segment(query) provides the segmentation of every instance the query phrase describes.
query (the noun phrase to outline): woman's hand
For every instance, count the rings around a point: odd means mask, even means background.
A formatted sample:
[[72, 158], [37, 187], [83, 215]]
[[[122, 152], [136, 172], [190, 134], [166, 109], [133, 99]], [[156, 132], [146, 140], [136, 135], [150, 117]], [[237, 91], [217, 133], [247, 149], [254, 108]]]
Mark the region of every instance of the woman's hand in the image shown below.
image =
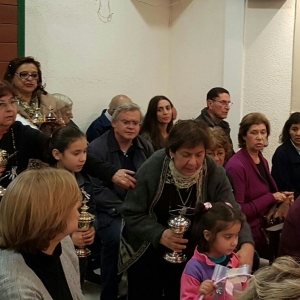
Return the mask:
[[245, 264], [250, 266], [250, 269], [252, 269], [254, 253], [254, 248], [253, 244], [249, 243], [243, 243], [240, 248], [240, 250], [235, 254], [238, 256], [239, 260], [239, 265], [245, 265]]
[[175, 233], [170, 229], [166, 229], [163, 233], [160, 240], [160, 243], [170, 249], [176, 252], [182, 252], [182, 250], [186, 248], [186, 246], [181, 244], [185, 244], [188, 243], [188, 240], [183, 238], [183, 234], [179, 234]]
[[274, 199], [275, 197], [276, 202], [281, 202], [285, 201], [287, 197], [284, 193], [278, 192], [274, 193], [273, 192]]
[[74, 245], [78, 247], [84, 247], [86, 245], [83, 239], [83, 232], [77, 231], [73, 232], [73, 233], [71, 237]]
[[89, 230], [82, 232], [82, 236], [83, 240], [86, 245], [90, 245], [93, 244], [95, 235], [95, 231], [94, 227], [91, 227]]
[[214, 284], [215, 283], [211, 280], [206, 280], [202, 282], [200, 286], [199, 291], [200, 295], [204, 295], [206, 296], [212, 294], [218, 287], [218, 285]]
[[294, 201], [294, 192], [290, 192], [284, 191], [286, 192], [282, 192], [286, 197], [285, 203], [286, 202], [293, 203]]
[[125, 169], [121, 169], [117, 171], [112, 178], [112, 182], [115, 184], [127, 189], [131, 188], [135, 188], [136, 179], [129, 175], [134, 175], [135, 173], [136, 172], [129, 170]]

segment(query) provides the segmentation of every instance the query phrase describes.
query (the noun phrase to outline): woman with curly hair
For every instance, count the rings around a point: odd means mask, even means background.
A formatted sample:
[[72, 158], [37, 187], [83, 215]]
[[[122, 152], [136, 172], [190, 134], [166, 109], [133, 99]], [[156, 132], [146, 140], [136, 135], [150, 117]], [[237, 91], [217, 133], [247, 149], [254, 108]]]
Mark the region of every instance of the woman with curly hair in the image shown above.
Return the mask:
[[41, 64], [31, 56], [28, 57], [16, 58], [10, 61], [5, 72], [4, 79], [5, 80], [13, 84], [18, 92], [18, 98], [19, 104], [18, 113], [24, 118], [28, 120], [32, 119], [35, 113], [35, 108], [40, 108], [42, 114], [46, 116], [49, 112], [49, 108], [51, 107], [57, 115], [57, 117], [61, 117], [59, 110], [65, 105], [50, 95], [44, 88], [42, 77]]
[[258, 270], [250, 280], [248, 286], [244, 292], [236, 299], [241, 300], [282, 300], [287, 299], [292, 300], [296, 300], [300, 299], [300, 290], [299, 286], [300, 276], [300, 264], [296, 260], [289, 256], [285, 256], [277, 258], [273, 264], [269, 266], [264, 267]]

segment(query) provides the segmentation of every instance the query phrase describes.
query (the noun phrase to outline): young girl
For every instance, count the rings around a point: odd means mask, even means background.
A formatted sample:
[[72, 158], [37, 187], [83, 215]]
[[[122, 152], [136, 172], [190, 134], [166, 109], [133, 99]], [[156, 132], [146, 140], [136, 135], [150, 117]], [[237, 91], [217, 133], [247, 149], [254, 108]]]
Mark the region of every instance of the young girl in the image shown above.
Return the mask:
[[231, 268], [235, 268], [239, 266], [239, 260], [234, 251], [238, 244], [238, 236], [244, 222], [244, 216], [241, 212], [237, 212], [229, 203], [220, 202], [212, 204], [208, 202], [206, 203], [199, 203], [196, 208], [192, 230], [193, 237], [197, 246], [195, 250], [194, 255], [187, 264], [181, 278], [181, 300], [198, 300], [201, 295], [205, 295], [204, 299], [234, 299], [230, 295], [222, 293], [219, 297], [216, 298], [215, 290], [219, 287], [212, 280], [214, 269], [217, 264]]
[[[90, 179], [87, 175], [80, 173], [85, 163], [87, 154], [86, 152], [87, 148], [87, 140], [84, 134], [78, 128], [66, 126], [60, 128], [54, 132], [50, 141], [49, 149], [50, 151], [49, 155], [50, 159], [49, 163], [53, 166], [59, 169], [64, 169], [74, 174], [80, 189], [84, 190], [91, 196], [90, 200], [87, 204], [89, 207], [89, 212], [95, 215], [95, 206], [92, 200], [93, 188]], [[93, 226], [87, 231], [82, 232], [80, 231], [75, 231], [71, 236], [75, 246], [81, 247], [93, 244], [94, 240], [95, 230]], [[87, 258], [80, 258], [79, 260], [80, 266], [81, 282], [83, 284], [87, 261]]]

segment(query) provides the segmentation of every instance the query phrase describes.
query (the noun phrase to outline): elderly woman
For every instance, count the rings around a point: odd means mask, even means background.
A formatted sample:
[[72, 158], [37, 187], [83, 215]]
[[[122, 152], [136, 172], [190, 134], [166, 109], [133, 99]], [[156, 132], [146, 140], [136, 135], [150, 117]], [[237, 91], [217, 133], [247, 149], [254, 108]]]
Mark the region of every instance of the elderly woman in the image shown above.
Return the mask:
[[31, 120], [35, 113], [35, 108], [40, 108], [43, 115], [47, 115], [49, 113], [49, 109], [51, 106], [58, 117], [61, 117], [58, 110], [63, 107], [62, 103], [54, 98], [48, 93], [45, 91], [42, 80], [42, 74], [41, 67], [40, 63], [33, 58], [34, 57], [28, 57], [16, 58], [10, 61], [5, 72], [4, 79], [5, 80], [13, 84], [16, 89], [18, 93], [17, 98], [19, 101], [18, 113], [26, 119]]
[[208, 149], [206, 149], [206, 154], [216, 161], [216, 163], [221, 166], [225, 166], [225, 164], [233, 154], [233, 149], [228, 137], [223, 130], [219, 127], [209, 127], [208, 130], [210, 137], [210, 144]]
[[[122, 215], [125, 221], [121, 249], [120, 272], [128, 268], [128, 300], [140, 299], [147, 300], [160, 299], [175, 300], [180, 298], [180, 280], [185, 264], [173, 264], [163, 260], [163, 254], [170, 249], [177, 252], [184, 250], [187, 258], [191, 258], [195, 245], [189, 238], [190, 234], [188, 230], [185, 236], [175, 233], [168, 228], [168, 218], [184, 213], [192, 222], [194, 209], [197, 202], [211, 202], [226, 201], [231, 203], [235, 208], [239, 209], [231, 190], [230, 184], [222, 167], [218, 166], [205, 154], [210, 139], [207, 132], [200, 122], [193, 120], [185, 120], [176, 123], [170, 133], [167, 142], [167, 147], [154, 153], [141, 167], [136, 174], [137, 184], [135, 190], [129, 190], [122, 209]], [[238, 253], [242, 264], [247, 263], [251, 265], [253, 257], [253, 242], [248, 224], [241, 230], [239, 242], [242, 248]]]
[[150, 100], [147, 111], [142, 124], [140, 134], [151, 142], [154, 148], [154, 150], [158, 150], [164, 148], [169, 133], [173, 126], [173, 121], [176, 117], [176, 111], [171, 101], [167, 97], [163, 96], [155, 96]]
[[[0, 81], [0, 149], [5, 150], [8, 156], [7, 163], [5, 167], [0, 168], [0, 184], [5, 187], [21, 172], [27, 167], [29, 159], [34, 158], [44, 160], [45, 145], [49, 142], [49, 138], [46, 135], [39, 131], [23, 125], [21, 122], [15, 121], [18, 107], [17, 95], [12, 85], [5, 81]], [[88, 156], [82, 171], [94, 177], [97, 177], [107, 182], [113, 181], [113, 182], [126, 188], [134, 187], [135, 179], [131, 176], [134, 172], [127, 170], [119, 170], [109, 163]]]
[[66, 171], [49, 168], [38, 170], [30, 170], [23, 173], [10, 184], [0, 204], [0, 299], [85, 299], [80, 288], [78, 259], [75, 253], [73, 244], [69, 236], [78, 228], [79, 215], [78, 210], [81, 205], [82, 197], [76, 181], [73, 175]]
[[293, 191], [295, 200], [300, 194], [300, 128], [300, 112], [294, 112], [285, 123], [280, 138], [281, 144], [276, 150], [273, 156], [272, 161], [272, 169], [271, 173], [280, 191]]
[[58, 100], [64, 105], [59, 111], [60, 114], [65, 125], [74, 127], [78, 129], [79, 129], [77, 125], [73, 122], [73, 111], [72, 113], [73, 105], [73, 101], [67, 96], [62, 94], [56, 93], [52, 94], [52, 96]]
[[[276, 184], [270, 173], [267, 160], [262, 156], [262, 151], [267, 144], [270, 133], [270, 124], [267, 118], [262, 113], [251, 113], [243, 117], [239, 128], [238, 139], [240, 150], [230, 159], [226, 165], [226, 171], [232, 176], [235, 188], [236, 201], [240, 204], [250, 226], [255, 243], [255, 247], [260, 256], [265, 258], [269, 258], [267, 238], [264, 231], [261, 229], [265, 227], [264, 216], [270, 213], [269, 217], [279, 218], [284, 218], [294, 197], [288, 193], [279, 193]], [[278, 211], [274, 211], [278, 208]]]

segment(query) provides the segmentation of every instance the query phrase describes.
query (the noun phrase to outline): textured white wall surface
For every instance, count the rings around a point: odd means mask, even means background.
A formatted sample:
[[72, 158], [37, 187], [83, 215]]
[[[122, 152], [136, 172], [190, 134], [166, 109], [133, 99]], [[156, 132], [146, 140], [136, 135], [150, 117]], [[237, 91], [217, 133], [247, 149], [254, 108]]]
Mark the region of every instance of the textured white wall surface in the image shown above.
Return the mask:
[[[134, 1], [124, 0], [114, 0], [110, 1], [113, 16], [111, 22], [105, 24], [98, 19], [97, 12], [100, 1], [90, 0], [70, 0], [66, 1], [56, 0], [31, 0], [26, 2], [26, 42], [25, 53], [34, 57], [41, 62], [44, 80], [47, 85], [46, 90], [51, 93], [57, 92], [68, 95], [74, 102], [74, 120], [84, 131], [106, 106], [114, 95], [123, 93], [129, 96], [145, 110], [151, 97], [157, 94], [168, 94], [169, 74], [169, 7], [154, 8]], [[169, 5], [169, 0], [150, 0], [152, 4]], [[102, 14], [106, 14], [107, 2], [102, 0], [103, 8]]]
[[225, 2], [218, 0], [187, 0], [177, 5], [174, 5], [171, 9], [171, 18], [170, 27], [171, 41], [170, 45], [171, 49], [170, 55], [170, 93], [179, 113], [178, 118], [195, 118], [199, 115], [202, 108], [206, 106], [206, 94], [211, 87], [222, 86], [223, 80], [224, 33], [225, 11]]
[[[192, 118], [197, 117], [201, 109], [206, 106], [206, 93], [211, 87], [227, 85], [234, 95], [232, 101], [240, 105], [231, 110], [229, 121], [234, 130], [234, 140], [241, 117], [250, 112], [259, 111], [265, 113], [271, 122], [272, 130], [269, 145], [264, 154], [269, 160], [278, 145], [277, 141], [282, 127], [290, 112], [293, 36], [295, 13], [295, 0], [245, 0], [245, 8], [234, 6], [234, 0], [186, 0], [168, 8], [167, 5], [176, 2], [175, 0], [147, 0], [146, 2], [165, 7], [154, 7], [132, 0], [110, 0], [113, 16], [111, 23], [104, 24], [97, 17], [99, 1], [81, 0], [60, 1], [32, 0], [26, 2], [26, 55], [32, 55], [41, 62], [44, 80], [50, 93], [58, 92], [69, 95], [74, 101], [74, 121], [84, 130], [100, 113], [114, 95], [121, 93], [127, 94], [145, 110], [151, 97], [158, 94], [165, 94], [173, 101], [178, 110], [178, 118]], [[103, 15], [107, 12], [104, 6]], [[244, 27], [242, 32], [238, 26]]]
[[270, 0], [266, 1], [254, 0], [249, 0], [246, 8], [245, 25], [245, 47], [244, 80], [243, 115], [252, 112], [262, 112], [267, 116], [271, 123], [271, 135], [269, 139], [269, 145], [264, 152], [264, 156], [270, 160], [275, 150], [278, 146], [278, 138], [284, 124], [289, 116], [290, 110], [292, 67], [293, 34], [295, 15], [295, 0]]

